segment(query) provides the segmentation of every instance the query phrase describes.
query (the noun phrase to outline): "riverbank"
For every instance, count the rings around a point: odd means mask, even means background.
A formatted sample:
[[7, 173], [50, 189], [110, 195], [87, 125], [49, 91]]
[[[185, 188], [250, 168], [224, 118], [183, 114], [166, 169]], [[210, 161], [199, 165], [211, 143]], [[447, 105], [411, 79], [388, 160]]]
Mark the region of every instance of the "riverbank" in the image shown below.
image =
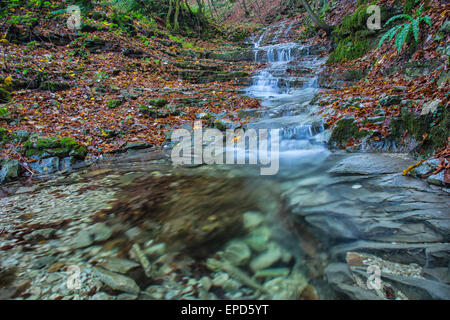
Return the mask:
[[1, 85], [0, 134], [0, 182], [79, 167], [87, 156], [88, 162], [104, 155], [161, 146], [174, 128], [182, 127], [197, 119], [219, 127], [240, 126], [247, 120], [238, 115], [240, 108], [258, 108], [258, 101], [240, 96], [238, 91], [248, 80], [251, 73], [257, 66], [247, 62], [253, 58], [246, 56], [245, 43], [233, 42], [226, 39], [242, 32], [247, 33], [252, 29], [229, 31], [206, 40], [175, 35], [160, 22], [152, 22], [141, 17], [134, 19], [109, 8], [95, 7], [82, 15], [81, 30], [69, 30], [65, 22], [69, 15], [55, 9], [64, 8], [65, 2], [54, 2], [51, 8], [25, 7], [17, 15], [27, 12], [40, 22], [31, 31], [26, 24], [4, 24], [2, 47], [5, 59], [0, 74]]

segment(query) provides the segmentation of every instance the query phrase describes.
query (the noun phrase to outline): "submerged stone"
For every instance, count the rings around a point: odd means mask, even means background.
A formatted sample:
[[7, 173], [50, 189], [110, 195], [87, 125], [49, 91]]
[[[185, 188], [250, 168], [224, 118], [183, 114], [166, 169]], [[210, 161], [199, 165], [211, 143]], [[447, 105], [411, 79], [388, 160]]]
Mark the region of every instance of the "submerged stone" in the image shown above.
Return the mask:
[[276, 263], [281, 257], [281, 249], [277, 245], [271, 244], [266, 252], [265, 252], [261, 254], [255, 258], [250, 262], [250, 268], [254, 271], [256, 271], [264, 269], [269, 267]]
[[222, 256], [225, 260], [229, 261], [232, 264], [236, 266], [240, 266], [248, 262], [251, 256], [251, 253], [249, 247], [244, 242], [235, 240], [235, 241], [230, 242], [226, 247], [224, 252]]
[[140, 290], [136, 283], [133, 279], [104, 269], [99, 267], [94, 267], [93, 270], [94, 274], [98, 276], [101, 281], [108, 286], [113, 289], [129, 293], [139, 294]]

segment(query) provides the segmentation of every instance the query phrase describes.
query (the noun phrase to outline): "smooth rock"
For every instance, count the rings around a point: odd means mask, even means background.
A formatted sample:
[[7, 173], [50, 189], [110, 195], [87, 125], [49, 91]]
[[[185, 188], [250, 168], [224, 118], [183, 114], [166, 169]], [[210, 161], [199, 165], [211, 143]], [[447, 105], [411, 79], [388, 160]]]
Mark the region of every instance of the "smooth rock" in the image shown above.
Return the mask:
[[263, 219], [263, 217], [261, 213], [254, 211], [251, 211], [244, 213], [243, 217], [244, 221], [244, 227], [248, 229], [250, 229], [254, 228], [258, 226], [262, 223]]
[[93, 242], [93, 241], [89, 232], [85, 230], [81, 230], [81, 231], [77, 233], [71, 242], [71, 247], [77, 249], [87, 247], [94, 243]]
[[366, 154], [358, 154], [347, 157], [340, 161], [332, 168], [327, 172], [337, 175], [369, 175], [393, 173], [401, 172], [405, 169], [412, 165], [414, 161], [405, 156], [403, 157], [399, 154], [386, 154], [368, 153]]
[[117, 290], [129, 293], [139, 294], [140, 290], [138, 286], [134, 280], [128, 277], [107, 270], [99, 267], [93, 267], [94, 274], [98, 276], [102, 282], [111, 288]]
[[88, 231], [91, 236], [93, 237], [94, 241], [104, 241], [108, 240], [111, 236], [112, 234], [112, 230], [104, 223], [96, 223], [90, 227]]
[[128, 271], [137, 267], [139, 267], [139, 264], [133, 261], [132, 261], [125, 259], [110, 257], [106, 257], [108, 258], [104, 258], [99, 261], [99, 265], [106, 269], [110, 271], [119, 273], [124, 274], [128, 272]]
[[9, 160], [5, 163], [0, 171], [0, 183], [6, 181], [14, 179], [18, 177], [19, 171], [19, 161], [14, 159], [10, 160]]
[[89, 300], [115, 300], [115, 297], [107, 294], [108, 293], [102, 292], [98, 292], [89, 298], [91, 299]]
[[288, 276], [290, 271], [288, 268], [272, 268], [268, 269], [260, 270], [255, 273], [255, 277], [258, 278], [267, 278], [284, 277]]
[[233, 265], [238, 266], [244, 265], [244, 264], [248, 262], [251, 256], [251, 252], [249, 248], [245, 242], [234, 240], [229, 243], [226, 247], [222, 256], [222, 257]]
[[265, 252], [261, 254], [255, 258], [250, 262], [250, 268], [254, 271], [265, 269], [271, 266], [277, 262], [281, 257], [281, 249], [277, 245], [271, 244], [266, 252]]

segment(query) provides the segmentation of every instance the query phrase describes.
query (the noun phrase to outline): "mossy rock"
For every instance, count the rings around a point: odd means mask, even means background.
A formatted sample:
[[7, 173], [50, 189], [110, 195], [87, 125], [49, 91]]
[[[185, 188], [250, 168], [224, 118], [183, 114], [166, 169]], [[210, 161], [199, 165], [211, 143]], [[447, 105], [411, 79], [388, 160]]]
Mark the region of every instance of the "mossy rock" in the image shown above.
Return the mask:
[[353, 118], [345, 118], [338, 121], [333, 128], [330, 140], [330, 143], [336, 145], [345, 145], [351, 138], [358, 139], [358, 140], [370, 135], [372, 133], [366, 130], [362, 130], [358, 127]]
[[66, 90], [70, 88], [70, 84], [69, 84], [65, 82], [47, 81], [43, 81], [39, 86], [39, 89], [42, 90], [48, 90], [54, 92], [59, 91]]
[[123, 102], [123, 100], [113, 99], [114, 100], [109, 100], [107, 103], [107, 107], [111, 109], [114, 109], [120, 106]]
[[8, 131], [5, 129], [0, 127], [0, 144], [4, 144], [8, 142], [9, 140]]
[[165, 107], [168, 103], [169, 102], [165, 99], [161, 99], [163, 98], [159, 99], [151, 99], [147, 100], [147, 103], [152, 106], [156, 108], [161, 108]]
[[[391, 124], [391, 137], [395, 139], [402, 139], [404, 132], [408, 129], [408, 135], [412, 137], [418, 142], [423, 141], [420, 147], [427, 153], [432, 153], [437, 149], [445, 145], [450, 131], [450, 113], [449, 108], [439, 107], [435, 114], [421, 115], [416, 114], [404, 108], [399, 118], [392, 119]], [[423, 139], [426, 134], [426, 140]]]
[[331, 63], [345, 61], [350, 61], [360, 57], [364, 55], [369, 49], [369, 45], [367, 40], [363, 38], [359, 38], [356, 36], [350, 36], [346, 38], [341, 40], [340, 40], [338, 44], [336, 49], [330, 54], [327, 63]]
[[8, 103], [11, 99], [11, 95], [9, 91], [3, 88], [0, 88], [0, 103]]
[[80, 145], [72, 138], [66, 137], [59, 139], [55, 137], [51, 137], [47, 138], [43, 138], [31, 139], [24, 143], [25, 153], [25, 157], [36, 157], [38, 158], [50, 156], [56, 156], [60, 158], [72, 156], [78, 159], [83, 159], [86, 155], [87, 151], [84, 147]]

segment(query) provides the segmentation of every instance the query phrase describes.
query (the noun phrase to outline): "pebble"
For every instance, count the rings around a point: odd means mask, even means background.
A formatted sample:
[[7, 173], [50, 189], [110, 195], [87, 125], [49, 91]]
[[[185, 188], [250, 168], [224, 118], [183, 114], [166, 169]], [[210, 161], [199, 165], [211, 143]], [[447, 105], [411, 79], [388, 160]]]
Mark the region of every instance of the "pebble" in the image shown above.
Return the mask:
[[259, 255], [250, 262], [250, 268], [254, 271], [265, 269], [271, 266], [277, 262], [281, 257], [281, 250], [282, 249], [277, 246], [272, 244], [268, 249], [267, 251]]
[[139, 264], [133, 261], [132, 261], [125, 259], [116, 258], [112, 257], [107, 257], [109, 258], [103, 258], [99, 261], [99, 265], [106, 269], [110, 271], [119, 273], [124, 274], [128, 272], [130, 270], [139, 267]]
[[261, 213], [259, 212], [254, 211], [250, 211], [243, 214], [243, 223], [245, 228], [247, 229], [251, 229], [256, 227], [260, 225], [263, 221], [263, 217]]
[[93, 267], [93, 271], [95, 275], [97, 275], [102, 282], [113, 289], [125, 292], [130, 293], [138, 294], [140, 290], [135, 281], [128, 277], [107, 270], [99, 267]]
[[241, 241], [234, 240], [229, 243], [226, 247], [224, 252], [222, 256], [225, 260], [229, 261], [232, 265], [239, 266], [246, 264], [249, 260], [251, 256], [251, 252], [249, 248], [245, 242]]

